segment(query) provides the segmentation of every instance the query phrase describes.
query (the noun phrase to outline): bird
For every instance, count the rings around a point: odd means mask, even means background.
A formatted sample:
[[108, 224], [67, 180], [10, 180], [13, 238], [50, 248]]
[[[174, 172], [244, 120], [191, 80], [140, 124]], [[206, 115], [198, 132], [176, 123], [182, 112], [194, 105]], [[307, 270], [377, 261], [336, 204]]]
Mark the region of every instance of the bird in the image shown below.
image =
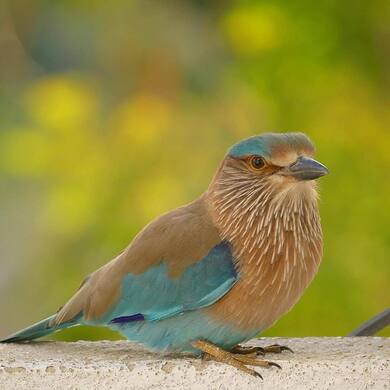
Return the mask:
[[323, 240], [318, 205], [317, 179], [327, 174], [329, 169], [314, 159], [315, 147], [305, 134], [297, 132], [283, 133], [264, 133], [239, 141], [228, 150], [205, 192], [192, 202], [159, 216], [144, 227], [121, 253], [85, 278], [73, 296], [51, 316], [2, 340], [8, 343], [32, 340], [63, 329], [79, 325], [105, 326], [119, 332], [129, 340], [140, 343], [152, 351], [185, 353], [201, 356], [231, 365], [251, 375], [262, 376], [249, 366], [271, 367], [280, 365], [258, 358], [259, 352], [279, 352], [290, 348], [277, 345], [261, 348], [241, 345], [267, 329], [294, 306], [317, 273], [323, 254]]

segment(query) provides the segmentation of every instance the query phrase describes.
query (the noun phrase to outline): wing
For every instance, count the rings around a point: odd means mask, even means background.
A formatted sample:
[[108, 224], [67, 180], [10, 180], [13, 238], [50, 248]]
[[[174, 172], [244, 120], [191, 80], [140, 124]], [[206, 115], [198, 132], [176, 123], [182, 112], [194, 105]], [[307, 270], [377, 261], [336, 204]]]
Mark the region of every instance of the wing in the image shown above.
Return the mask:
[[99, 322], [107, 323], [128, 322], [140, 320], [154, 321], [159, 320], [182, 313], [186, 311], [193, 310], [210, 305], [227, 293], [237, 280], [237, 275], [234, 265], [230, 245], [224, 241], [212, 248], [204, 258], [188, 267], [179, 278], [171, 278], [169, 274], [167, 263], [163, 261], [158, 265], [139, 275], [127, 274], [122, 283], [122, 295], [116, 304]]
[[230, 245], [222, 241], [209, 215], [204, 201], [201, 197], [195, 202], [166, 214], [149, 224], [119, 256], [98, 270], [85, 280], [79, 290], [64, 307], [60, 309], [53, 323], [57, 325], [78, 317], [85, 323], [104, 323], [146, 319], [152, 321], [166, 318], [187, 311], [207, 306], [219, 299], [233, 286], [237, 279], [237, 275]]

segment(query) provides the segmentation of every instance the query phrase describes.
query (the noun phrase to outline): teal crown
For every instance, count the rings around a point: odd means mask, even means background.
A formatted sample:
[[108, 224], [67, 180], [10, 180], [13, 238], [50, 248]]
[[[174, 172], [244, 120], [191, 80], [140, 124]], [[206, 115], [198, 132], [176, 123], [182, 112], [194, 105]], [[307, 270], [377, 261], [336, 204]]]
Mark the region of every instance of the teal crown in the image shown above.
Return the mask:
[[252, 155], [258, 155], [266, 157], [270, 157], [272, 154], [274, 149], [280, 147], [287, 147], [295, 150], [304, 147], [304, 148], [315, 149], [312, 143], [306, 135], [302, 133], [264, 133], [264, 134], [247, 138], [232, 146], [228, 152], [228, 155], [232, 157], [239, 158]]

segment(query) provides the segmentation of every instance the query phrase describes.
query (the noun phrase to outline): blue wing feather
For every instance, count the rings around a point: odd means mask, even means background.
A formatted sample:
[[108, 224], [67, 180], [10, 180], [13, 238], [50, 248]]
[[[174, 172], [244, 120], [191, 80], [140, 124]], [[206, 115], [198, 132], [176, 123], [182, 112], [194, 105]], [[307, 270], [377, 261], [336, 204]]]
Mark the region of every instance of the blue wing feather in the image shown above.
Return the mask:
[[210, 250], [204, 258], [187, 268], [180, 277], [176, 278], [169, 277], [166, 263], [162, 260], [160, 264], [139, 275], [128, 274], [124, 279], [122, 285], [122, 296], [114, 308], [109, 311], [99, 323], [119, 323], [126, 322], [126, 316], [130, 321], [159, 321], [185, 312], [194, 310], [211, 305], [228, 292], [236, 282], [238, 278], [230, 245], [226, 242], [222, 242]]

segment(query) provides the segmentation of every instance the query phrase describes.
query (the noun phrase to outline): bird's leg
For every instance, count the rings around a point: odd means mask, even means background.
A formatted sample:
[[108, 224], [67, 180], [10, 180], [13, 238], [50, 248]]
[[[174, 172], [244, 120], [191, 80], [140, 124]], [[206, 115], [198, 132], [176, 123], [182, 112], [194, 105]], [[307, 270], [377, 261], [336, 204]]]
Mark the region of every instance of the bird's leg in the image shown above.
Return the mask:
[[245, 355], [229, 352], [209, 342], [203, 340], [199, 340], [192, 343], [194, 347], [199, 349], [205, 353], [205, 357], [208, 361], [210, 358], [215, 360], [232, 366], [250, 375], [262, 378], [260, 374], [254, 370], [245, 366], [247, 365], [265, 367], [269, 367], [273, 366], [281, 368], [278, 364], [264, 360], [259, 360], [254, 357], [252, 357]]
[[276, 344], [272, 344], [274, 345], [266, 346], [267, 347], [245, 346], [238, 345], [229, 351], [235, 354], [248, 355], [265, 355], [265, 353], [280, 353], [285, 350], [289, 351], [293, 353], [293, 352], [289, 347]]

